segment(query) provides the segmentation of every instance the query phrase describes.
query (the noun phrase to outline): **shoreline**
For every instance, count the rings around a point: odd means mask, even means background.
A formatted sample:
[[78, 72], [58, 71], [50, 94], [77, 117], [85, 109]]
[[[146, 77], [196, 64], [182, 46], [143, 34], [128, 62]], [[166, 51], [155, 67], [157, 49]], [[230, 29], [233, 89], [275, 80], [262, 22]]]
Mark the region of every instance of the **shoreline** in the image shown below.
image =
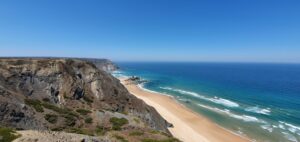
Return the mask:
[[127, 81], [123, 78], [118, 78], [121, 82], [128, 90], [132, 94], [142, 100], [147, 104], [155, 108], [161, 116], [174, 126], [173, 128], [168, 128], [172, 135], [177, 138], [184, 142], [222, 142], [226, 141], [243, 142], [250, 142], [250, 140], [242, 136], [228, 130], [218, 125], [210, 120], [206, 117], [196, 113], [182, 104], [176, 101], [173, 97], [152, 91], [148, 91], [129, 81]]

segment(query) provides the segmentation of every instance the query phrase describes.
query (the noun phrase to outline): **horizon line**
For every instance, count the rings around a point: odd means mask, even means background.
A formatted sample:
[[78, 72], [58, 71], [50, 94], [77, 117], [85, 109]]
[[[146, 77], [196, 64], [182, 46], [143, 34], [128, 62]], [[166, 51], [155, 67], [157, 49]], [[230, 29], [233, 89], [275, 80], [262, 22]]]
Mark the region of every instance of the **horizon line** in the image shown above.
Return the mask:
[[172, 60], [174, 61], [168, 60], [115, 60], [110, 58], [104, 57], [83, 57], [61, 56], [0, 56], [0, 60], [2, 58], [68, 58], [81, 59], [79, 58], [86, 59], [106, 59], [116, 63], [126, 62], [145, 63], [237, 63], [256, 64], [300, 64], [300, 62], [288, 62], [282, 61], [284, 62], [274, 61], [224, 61], [218, 60], [220, 61], [216, 61], [210, 60], [212, 61], [206, 60]]

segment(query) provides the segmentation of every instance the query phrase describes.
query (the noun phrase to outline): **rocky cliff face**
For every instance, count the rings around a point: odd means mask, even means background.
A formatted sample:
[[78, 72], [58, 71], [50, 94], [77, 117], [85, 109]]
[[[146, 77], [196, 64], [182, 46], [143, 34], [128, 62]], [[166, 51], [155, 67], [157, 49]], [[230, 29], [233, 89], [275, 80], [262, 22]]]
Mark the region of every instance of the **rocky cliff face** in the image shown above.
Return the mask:
[[87, 61], [93, 63], [98, 69], [103, 70], [107, 72], [111, 72], [116, 70], [120, 68], [119, 67], [111, 61], [106, 59], [102, 59], [86, 58], [82, 58], [79, 60]]
[[88, 134], [95, 135], [95, 133], [101, 133], [111, 130], [117, 131], [144, 130], [155, 130], [168, 133], [167, 127], [168, 123], [157, 113], [155, 109], [149, 106], [129, 93], [123, 85], [115, 78], [106, 72], [98, 69], [96, 65], [90, 62], [77, 59], [0, 59], [0, 126], [28, 130], [46, 130], [63, 131]]

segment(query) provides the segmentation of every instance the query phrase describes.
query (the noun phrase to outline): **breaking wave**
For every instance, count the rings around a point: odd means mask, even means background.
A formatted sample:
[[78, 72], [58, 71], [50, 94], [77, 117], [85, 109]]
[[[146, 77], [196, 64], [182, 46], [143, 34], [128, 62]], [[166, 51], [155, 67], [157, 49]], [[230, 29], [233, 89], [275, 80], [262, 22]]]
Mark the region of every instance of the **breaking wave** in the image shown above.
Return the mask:
[[225, 99], [216, 97], [210, 98], [200, 95], [197, 93], [189, 91], [178, 89], [173, 88], [169, 87], [159, 87], [162, 89], [171, 91], [179, 93], [184, 95], [188, 95], [192, 96], [208, 101], [219, 104], [229, 107], [239, 107], [239, 104], [235, 102]]
[[291, 132], [292, 133], [296, 134], [300, 136], [300, 127], [298, 126], [296, 126], [292, 124], [281, 121], [279, 121], [280, 125], [279, 123], [278, 127], [284, 130], [287, 130]]
[[130, 76], [125, 75], [125, 73], [121, 71], [117, 70], [118, 71], [114, 71], [111, 73], [114, 77], [119, 78], [126, 78]]
[[291, 134], [286, 132], [282, 132], [283, 135], [284, 133], [284, 137], [290, 141], [293, 142], [298, 142], [296, 138], [297, 137], [295, 137]]
[[270, 108], [260, 108], [256, 106], [254, 107], [249, 107], [245, 109], [247, 111], [261, 114], [270, 115], [271, 111]]
[[266, 123], [262, 120], [260, 120], [255, 117], [246, 115], [240, 115], [232, 113], [231, 111], [227, 109], [223, 110], [215, 107], [211, 107], [200, 104], [196, 104], [199, 106], [213, 111], [220, 113], [225, 114], [233, 118], [234, 118], [245, 121], [246, 122], [251, 122]]
[[273, 127], [270, 125], [262, 125], [261, 128], [270, 132], [270, 133], [273, 132]]

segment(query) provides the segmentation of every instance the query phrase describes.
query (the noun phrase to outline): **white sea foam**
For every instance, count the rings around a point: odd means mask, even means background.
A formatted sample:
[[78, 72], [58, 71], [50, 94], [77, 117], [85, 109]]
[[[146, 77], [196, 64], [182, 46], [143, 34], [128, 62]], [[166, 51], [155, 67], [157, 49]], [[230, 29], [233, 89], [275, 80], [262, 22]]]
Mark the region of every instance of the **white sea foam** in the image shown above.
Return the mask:
[[262, 125], [261, 128], [266, 130], [270, 132], [270, 133], [273, 132], [273, 129], [271, 125]]
[[229, 112], [231, 111], [227, 109], [223, 110], [215, 107], [211, 107], [200, 104], [197, 104], [197, 105], [207, 109], [212, 110], [219, 113], [225, 114], [233, 118], [234, 118], [245, 121], [246, 122], [251, 122], [266, 123], [262, 120], [260, 120], [255, 117], [246, 115], [241, 115], [235, 114], [231, 112]]
[[124, 72], [120, 71], [114, 71], [110, 74], [117, 78], [127, 78], [130, 76], [125, 75]]
[[209, 98], [210, 101], [215, 103], [225, 105], [223, 106], [234, 107], [239, 107], [239, 104], [236, 103], [232, 101], [226, 99], [215, 97], [213, 98]]
[[161, 94], [161, 93], [151, 90], [144, 88], [144, 83], [141, 83], [137, 85], [139, 88], [143, 90], [148, 92]]
[[285, 128], [283, 124], [280, 124], [277, 126], [281, 129], [285, 130]]
[[171, 97], [175, 97], [174, 96], [164, 93], [162, 93], [155, 91], [144, 88], [144, 83], [141, 83], [137, 85], [139, 88], [145, 91], [158, 94]]
[[271, 111], [271, 109], [269, 108], [260, 108], [257, 106], [253, 107], [249, 107], [245, 109], [247, 111], [261, 114], [270, 115]]
[[161, 87], [159, 88], [163, 89], [176, 92], [187, 95], [190, 95], [196, 97], [203, 97], [201, 96], [197, 93], [183, 90], [179, 89], [175, 89], [170, 87]]
[[296, 137], [291, 134], [286, 132], [282, 132], [283, 135], [284, 133], [284, 137], [290, 141], [294, 142], [298, 142]]
[[280, 125], [279, 123], [279, 128], [286, 130], [284, 129], [286, 129], [292, 133], [299, 135], [300, 135], [300, 127], [298, 126], [296, 126], [292, 124], [286, 122], [280, 121], [279, 120]]
[[197, 93], [189, 91], [178, 89], [173, 88], [169, 87], [161, 87], [159, 88], [163, 89], [176, 92], [180, 93], [184, 95], [188, 95], [192, 96], [205, 100], [215, 103], [223, 105], [229, 107], [239, 107], [239, 104], [235, 102], [225, 99], [216, 97], [212, 98], [207, 97], [200, 95]]

